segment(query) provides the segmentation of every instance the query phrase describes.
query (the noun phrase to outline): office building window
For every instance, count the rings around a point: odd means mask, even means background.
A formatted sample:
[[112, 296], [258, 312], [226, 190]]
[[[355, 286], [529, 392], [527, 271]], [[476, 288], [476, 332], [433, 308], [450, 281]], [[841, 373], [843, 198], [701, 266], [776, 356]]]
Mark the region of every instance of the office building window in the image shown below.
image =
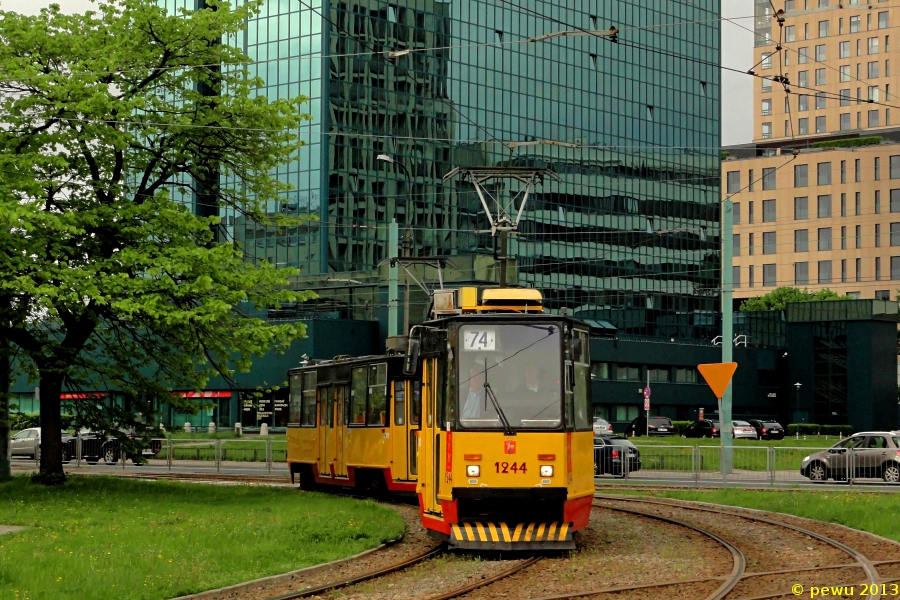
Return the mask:
[[795, 230], [794, 234], [794, 246], [795, 244], [794, 252], [808, 252], [808, 229], [802, 229], [800, 230]]
[[861, 174], [861, 159], [855, 159], [854, 164], [855, 178], [855, 182], [860, 182]]
[[879, 257], [875, 257], [875, 281], [880, 281], [881, 279], [881, 258]]
[[871, 61], [867, 63], [867, 76], [869, 79], [878, 78], [879, 69], [879, 65], [878, 61]]
[[847, 216], [846, 205], [846, 193], [841, 193], [840, 200], [840, 215], [843, 217]]
[[827, 218], [831, 217], [831, 195], [820, 195], [817, 199], [817, 207], [818, 209], [817, 214], [818, 218]]
[[775, 287], [777, 284], [777, 275], [776, 264], [763, 264], [763, 286], [768, 287]]
[[794, 197], [794, 216], [795, 220], [804, 220], [808, 218], [808, 197]]
[[880, 191], [876, 189], [875, 193], [874, 206], [874, 210], [875, 214], [880, 214], [881, 210], [881, 202]]
[[862, 248], [861, 247], [861, 225], [856, 225], [855, 228], [855, 247], [858, 249]]
[[805, 88], [809, 86], [809, 76], [808, 71], [804, 70], [805, 71], [799, 71], [798, 76], [798, 84], [797, 82], [798, 87]]
[[826, 69], [822, 68], [815, 70], [815, 85], [819, 86], [826, 85]]
[[755, 202], [751, 201], [748, 204], [748, 224], [753, 224], [754, 222], [754, 203]]
[[825, 162], [823, 163], [817, 163], [817, 185], [831, 185], [831, 162]]
[[855, 213], [854, 211], [855, 216], [859, 216], [861, 213], [861, 195], [860, 191], [855, 193], [854, 203]]
[[880, 247], [880, 238], [881, 228], [880, 224], [875, 224], [874, 241], [875, 248], [876, 247]]
[[851, 74], [849, 65], [840, 65], [839, 68], [839, 82], [843, 83], [851, 81]]
[[741, 187], [740, 184], [740, 171], [729, 171], [726, 176], [727, 184], [727, 194], [734, 194], [739, 192]]
[[816, 60], [821, 62], [826, 60], [826, 44], [815, 45], [815, 54]]
[[861, 22], [860, 16], [851, 16], [849, 20], [850, 28], [850, 33], [858, 33], [860, 30], [860, 20]]
[[890, 259], [890, 272], [891, 280], [900, 280], [900, 256], [891, 256]]
[[900, 212], [900, 189], [891, 189], [890, 192], [890, 212], [895, 213]]
[[819, 228], [817, 241], [818, 243], [817, 247], [819, 251], [827, 251], [832, 249], [832, 230], [829, 226], [828, 228]]
[[794, 265], [794, 280], [795, 285], [809, 285], [809, 262], [796, 262]]
[[772, 81], [771, 77], [763, 77], [761, 81], [761, 92], [771, 92], [772, 88]]
[[776, 222], [776, 200], [763, 200], [763, 222]]
[[879, 88], [876, 86], [868, 86], [867, 90], [868, 96], [868, 100], [874, 102], [879, 102]]
[[798, 111], [809, 111], [809, 95], [802, 94], [798, 96]]
[[[762, 53], [761, 64], [760, 63], [761, 69], [771, 69], [772, 67], [771, 52], [766, 53]], [[876, 40], [877, 43], [877, 37]]]
[[[885, 29], [889, 27], [889, 11], [878, 12], [878, 29]], [[884, 49], [887, 51], [887, 48]]]
[[803, 164], [801, 165], [794, 165], [794, 187], [808, 187], [808, 165]]
[[847, 281], [847, 266], [846, 259], [842, 259], [841, 262], [841, 282], [846, 283]]
[[818, 261], [818, 284], [827, 284], [832, 282], [832, 261], [828, 260], [823, 261]]
[[839, 116], [839, 126], [841, 131], [845, 131], [851, 129], [851, 119], [849, 113], [841, 113]]
[[880, 168], [881, 164], [880, 157], [875, 157], [874, 160], [874, 178], [876, 181], [880, 180]]
[[844, 250], [846, 249], [846, 242], [847, 230], [846, 226], [842, 226], [840, 236], [841, 234], [840, 245], [841, 249]]
[[828, 19], [823, 21], [819, 21], [818, 26], [818, 37], [822, 38], [828, 36], [829, 32], [829, 23]]
[[772, 190], [776, 189], [776, 168], [763, 168], [763, 173], [762, 190]]
[[737, 225], [741, 224], [741, 211], [740, 209], [741, 205], [738, 201], [733, 204], [733, 225]]
[[784, 29], [784, 38], [785, 42], [792, 42], [796, 41], [795, 26], [786, 26]]
[[862, 117], [861, 119], [862, 112], [858, 111], [856, 115], [856, 128], [861, 130], [862, 126]]
[[761, 103], [761, 116], [771, 116], [772, 112], [772, 99], [763, 99]]
[[772, 137], [772, 125], [770, 121], [766, 123], [762, 123], [761, 128], [761, 137], [764, 139], [768, 139]]
[[748, 268], [748, 287], [754, 287], [754, 267], [755, 266], [751, 265]]
[[890, 177], [892, 179], [900, 179], [900, 155], [898, 155], [889, 157], [889, 161]]
[[890, 290], [877, 290], [875, 293], [875, 300], [884, 300], [891, 301], [890, 294]]
[[798, 64], [807, 64], [809, 61], [809, 51], [808, 47], [801, 47], [797, 49], [798, 59]]
[[841, 159], [840, 164], [840, 180], [841, 184], [846, 183], [846, 161]]
[[839, 58], [843, 59], [844, 58], [850, 58], [850, 46], [849, 41], [844, 41], [839, 43]]
[[900, 246], [900, 223], [890, 223], [890, 246]]
[[752, 192], [754, 189], [755, 182], [754, 175], [754, 171], [753, 169], [749, 169], [748, 174], [748, 191]]
[[763, 232], [763, 255], [773, 255], [777, 253], [776, 236], [776, 232]]
[[879, 127], [879, 110], [870, 110], [867, 114], [867, 127]]
[[805, 135], [809, 133], [809, 118], [798, 118], [798, 124], [797, 131], [798, 135]]
[[747, 245], [748, 255], [754, 255], [754, 234], [749, 232], [748, 237], [748, 241]]
[[737, 257], [741, 255], [740, 234], [733, 234], [732, 247], [733, 256]]
[[741, 287], [740, 272], [740, 267], [732, 267], [732, 280], [733, 288], [737, 289]]
[[817, 116], [815, 119], [816, 133], [823, 133], [827, 132], [826, 123], [826, 116]]
[[884, 76], [886, 77], [890, 77], [890, 62], [887, 58], [884, 62]]
[[879, 39], [876, 35], [876, 37], [869, 37], [867, 40], [867, 54], [871, 55], [879, 53]]
[[[838, 104], [842, 107], [851, 106], [851, 89], [844, 89], [839, 91], [840, 100]], [[849, 126], [849, 112], [848, 114], [848, 128]]]
[[817, 92], [815, 97], [815, 101], [816, 109], [825, 109], [827, 106], [825, 92]]

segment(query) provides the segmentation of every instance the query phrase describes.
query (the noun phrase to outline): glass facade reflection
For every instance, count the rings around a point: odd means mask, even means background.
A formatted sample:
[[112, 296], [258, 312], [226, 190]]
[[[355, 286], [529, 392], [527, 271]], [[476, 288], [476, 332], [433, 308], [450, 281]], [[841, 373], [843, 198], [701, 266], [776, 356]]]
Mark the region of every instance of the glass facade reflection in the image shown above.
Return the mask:
[[[468, 184], [442, 177], [456, 166], [531, 165], [556, 169], [562, 181], [539, 185], [510, 244], [519, 283], [542, 289], [548, 310], [611, 321], [624, 334], [708, 338], [718, 335], [714, 314], [719, 308], [719, 48], [719, 0], [628, 0], [616, 3], [569, 0], [506, 2], [487, 0], [270, 0], [259, 17], [249, 21], [242, 44], [267, 86], [262, 92], [272, 97], [306, 94], [314, 120], [300, 132], [308, 144], [278, 176], [296, 188], [278, 209], [319, 218], [304, 228], [280, 231], [225, 217], [230, 235], [243, 242], [250, 257], [300, 268], [308, 282], [327, 277], [361, 280], [388, 256], [388, 224], [394, 219], [412, 235], [414, 255], [496, 255], [496, 239], [473, 232], [488, 225], [477, 196]], [[619, 43], [589, 35], [529, 39], [562, 30], [605, 30], [614, 25], [619, 31]], [[331, 290], [337, 305], [349, 306], [360, 292]], [[386, 304], [386, 287], [376, 282], [369, 300], [375, 307]], [[515, 194], [516, 187], [494, 189], [495, 194]], [[383, 154], [397, 161], [393, 164], [376, 159]], [[457, 277], [476, 280], [474, 271]]]

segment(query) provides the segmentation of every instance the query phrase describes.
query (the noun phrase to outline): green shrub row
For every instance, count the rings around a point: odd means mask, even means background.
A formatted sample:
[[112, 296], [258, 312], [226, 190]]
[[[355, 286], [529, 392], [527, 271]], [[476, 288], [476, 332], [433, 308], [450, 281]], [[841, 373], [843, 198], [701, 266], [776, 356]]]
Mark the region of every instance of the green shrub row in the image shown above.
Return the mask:
[[849, 425], [825, 425], [801, 423], [802, 424], [788, 424], [786, 430], [788, 435], [795, 435], [799, 433], [801, 435], [838, 435], [845, 437], [854, 434], [854, 428]]
[[879, 144], [882, 140], [882, 136], [869, 136], [865, 137], [851, 138], [847, 139], [815, 142], [812, 145], [813, 148], [844, 148], [855, 147]]

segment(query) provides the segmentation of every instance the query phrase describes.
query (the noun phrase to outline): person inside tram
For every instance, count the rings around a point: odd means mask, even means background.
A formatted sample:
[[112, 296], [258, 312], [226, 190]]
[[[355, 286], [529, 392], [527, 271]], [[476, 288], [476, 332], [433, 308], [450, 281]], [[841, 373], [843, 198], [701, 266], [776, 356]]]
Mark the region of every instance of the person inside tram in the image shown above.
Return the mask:
[[472, 363], [468, 370], [467, 390], [461, 394], [462, 408], [459, 417], [463, 420], [487, 420], [494, 421], [498, 419], [497, 415], [490, 401], [486, 396], [485, 381], [485, 364]]

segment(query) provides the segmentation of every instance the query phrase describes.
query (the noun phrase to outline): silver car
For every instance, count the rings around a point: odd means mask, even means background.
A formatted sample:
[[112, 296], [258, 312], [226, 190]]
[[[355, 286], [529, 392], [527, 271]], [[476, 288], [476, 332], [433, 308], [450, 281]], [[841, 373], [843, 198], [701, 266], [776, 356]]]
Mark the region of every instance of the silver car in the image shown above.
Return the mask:
[[840, 482], [851, 478], [880, 478], [889, 483], [900, 483], [900, 435], [894, 432], [862, 432], [842, 440], [827, 450], [818, 452], [805, 457], [801, 463], [800, 474], [812, 481], [825, 481], [830, 478]]
[[733, 439], [758, 439], [758, 435], [755, 428], [750, 423], [745, 421], [736, 420], [732, 422]]
[[[10, 443], [10, 454], [14, 457], [28, 457], [33, 459], [40, 453], [41, 443], [41, 427], [24, 429], [11, 438]], [[72, 437], [65, 431], [62, 435], [63, 444], [61, 449], [63, 462], [69, 462], [71, 457], [69, 447], [67, 442]]]
[[613, 430], [612, 425], [604, 419], [597, 417], [593, 418], [593, 432], [595, 437], [602, 435], [613, 435]]

